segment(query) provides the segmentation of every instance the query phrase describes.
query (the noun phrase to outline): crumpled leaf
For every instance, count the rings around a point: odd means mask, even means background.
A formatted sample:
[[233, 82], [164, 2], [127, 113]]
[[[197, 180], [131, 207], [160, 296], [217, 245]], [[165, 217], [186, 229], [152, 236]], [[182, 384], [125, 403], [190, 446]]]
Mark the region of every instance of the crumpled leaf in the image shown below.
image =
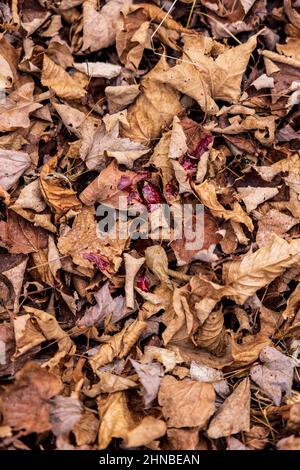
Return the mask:
[[230, 220], [234, 222], [241, 223], [245, 224], [247, 228], [251, 231], [253, 230], [253, 224], [250, 218], [244, 211], [237, 201], [233, 204], [233, 210], [226, 209], [221, 205], [217, 199], [216, 190], [215, 184], [211, 181], [205, 180], [202, 184], [193, 186], [196, 193], [200, 200], [205, 206], [209, 208], [212, 214], [217, 217], [223, 218], [226, 220]]
[[96, 354], [91, 357], [90, 362], [91, 366], [95, 371], [104, 365], [110, 363], [113, 359], [117, 357], [120, 359], [124, 358], [129, 352], [133, 346], [138, 340], [141, 334], [143, 333], [147, 326], [147, 322], [138, 319], [130, 323], [125, 326], [122, 331], [110, 337], [104, 345], [100, 346], [100, 348]]
[[293, 373], [295, 364], [293, 360], [272, 347], [268, 346], [263, 348], [259, 357], [263, 364], [254, 366], [250, 369], [250, 375], [253, 381], [257, 383], [262, 390], [268, 397], [272, 399], [275, 405], [279, 406], [281, 403], [283, 393], [289, 396], [291, 392], [293, 377]]
[[98, 77], [96, 78], [102, 77], [107, 79], [111, 79], [116, 77], [120, 74], [121, 70], [121, 66], [103, 62], [86, 62], [84, 63], [74, 63], [73, 66], [78, 70], [83, 73], [84, 73], [90, 77]]
[[211, 367], [204, 365], [198, 364], [192, 360], [190, 370], [190, 375], [192, 380], [197, 380], [201, 382], [210, 383], [214, 386], [215, 392], [219, 395], [224, 398], [230, 394], [230, 389], [226, 379], [225, 380], [222, 372]]
[[207, 433], [210, 438], [214, 439], [238, 433], [242, 431], [250, 431], [250, 384], [249, 379], [243, 379], [228, 398], [224, 402], [220, 407], [211, 421]]
[[126, 239], [112, 239], [108, 236], [107, 238], [99, 238], [97, 231], [97, 227], [94, 208], [85, 206], [76, 217], [71, 230], [59, 238], [57, 247], [62, 255], [70, 255], [75, 263], [80, 266], [88, 268], [92, 268], [94, 263], [101, 271], [103, 271], [110, 277], [118, 268], [121, 262], [121, 256], [126, 244]]
[[158, 397], [159, 403], [162, 407], [162, 411], [169, 427], [175, 427], [175, 428], [199, 426], [201, 428], [205, 427], [209, 419], [213, 414], [215, 410], [215, 393], [212, 385], [187, 379], [180, 381], [171, 376], [165, 376], [162, 381], [160, 388]]
[[116, 113], [124, 109], [133, 102], [140, 92], [138, 85], [122, 85], [118, 86], [107, 86], [105, 89], [105, 93], [107, 98], [109, 111], [111, 114]]

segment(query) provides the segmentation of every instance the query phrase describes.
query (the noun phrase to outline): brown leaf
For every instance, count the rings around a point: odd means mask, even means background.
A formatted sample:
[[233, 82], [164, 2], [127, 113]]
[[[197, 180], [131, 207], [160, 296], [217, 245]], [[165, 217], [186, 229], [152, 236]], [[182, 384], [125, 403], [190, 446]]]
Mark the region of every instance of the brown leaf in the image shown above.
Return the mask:
[[85, 206], [76, 217], [72, 227], [68, 232], [60, 237], [58, 241], [58, 249], [62, 255], [70, 255], [75, 263], [80, 266], [92, 269], [93, 263], [102, 271], [110, 276], [117, 271], [122, 261], [121, 256], [126, 244], [126, 240], [112, 239], [110, 237], [104, 238], [98, 238], [97, 227], [94, 208]]
[[15, 254], [19, 253], [26, 254], [39, 251], [41, 249], [46, 247], [48, 243], [48, 238], [46, 232], [42, 229], [35, 226], [27, 221], [22, 217], [18, 216], [14, 211], [8, 211], [8, 218], [7, 222], [0, 221], [0, 239], [5, 247], [7, 247], [10, 253]]
[[224, 326], [224, 316], [222, 311], [215, 311], [210, 313], [204, 324], [200, 326], [194, 337], [196, 344], [201, 348], [206, 349], [211, 352], [217, 355], [221, 355], [224, 350], [225, 331]]
[[1, 397], [1, 411], [3, 415], [4, 424], [11, 426], [15, 430], [22, 430], [26, 435], [35, 432], [40, 433], [51, 430], [51, 424], [49, 420], [49, 414], [50, 408], [49, 399], [58, 394], [62, 387], [60, 379], [34, 363], [28, 362], [21, 371], [17, 374], [15, 383], [4, 390]]
[[139, 339], [141, 334], [143, 333], [147, 326], [146, 322], [139, 320], [134, 320], [133, 322], [128, 324], [118, 333], [110, 337], [104, 345], [102, 345], [96, 354], [91, 357], [90, 362], [91, 366], [95, 371], [104, 365], [111, 363], [113, 359], [117, 357], [121, 359], [127, 356], [127, 355], [131, 349]]
[[53, 61], [45, 53], [44, 57], [42, 73], [41, 79], [41, 83], [45, 86], [52, 89], [60, 98], [66, 98], [64, 99], [74, 100], [82, 98], [86, 95], [86, 91], [85, 91], [83, 86], [70, 75], [60, 66]]
[[214, 439], [238, 433], [242, 431], [249, 431], [250, 427], [250, 384], [249, 379], [242, 380], [233, 392], [224, 402], [220, 407], [210, 423], [207, 433], [210, 438]]
[[93, 444], [97, 438], [99, 426], [99, 421], [93, 413], [89, 411], [85, 411], [82, 415], [78, 422], [74, 426], [73, 432], [75, 436], [76, 442], [78, 446]]
[[157, 138], [163, 128], [169, 125], [172, 121], [174, 116], [180, 113], [182, 109], [179, 99], [179, 93], [171, 88], [167, 80], [163, 84], [158, 81], [163, 73], [170, 69], [163, 55], [158, 63], [141, 81], [141, 93], [136, 100], [134, 104], [129, 107], [128, 114], [128, 118], [129, 128], [123, 128], [123, 136], [127, 137], [138, 142], [142, 142], [147, 145], [151, 140]]
[[175, 428], [199, 426], [201, 428], [205, 427], [209, 419], [215, 411], [215, 393], [211, 384], [197, 382], [187, 379], [180, 381], [171, 376], [165, 376], [162, 381], [159, 392], [158, 399], [161, 406], [164, 417], [167, 421], [168, 427], [175, 427]]
[[88, 50], [92, 52], [108, 47], [115, 42], [117, 32], [122, 26], [122, 18], [120, 12], [121, 8], [126, 8], [131, 3], [130, 0], [110, 0], [101, 8], [100, 13], [97, 9], [97, 0], [88, 0], [84, 2], [83, 9], [83, 43], [82, 50], [84, 51]]
[[267, 285], [278, 276], [283, 273], [285, 269], [292, 266], [297, 263], [297, 260], [300, 254], [300, 247], [299, 240], [292, 240], [290, 243], [277, 236], [274, 234], [269, 243], [253, 253], [248, 253], [239, 260], [230, 262], [225, 265], [223, 271], [223, 278], [226, 284], [226, 288], [229, 288], [233, 293], [231, 294], [237, 303], [242, 303], [259, 289]]
[[34, 102], [33, 96], [34, 86], [34, 82], [30, 79], [22, 79], [15, 91], [12, 92], [7, 98], [4, 103], [1, 100], [0, 107], [0, 132], [12, 131], [21, 128], [28, 128], [30, 124], [29, 114], [38, 109], [43, 105]]
[[57, 157], [52, 157], [43, 167], [40, 174], [40, 187], [43, 195], [46, 201], [55, 211], [58, 218], [72, 209], [75, 211], [81, 209], [81, 202], [77, 199], [76, 194], [72, 188], [68, 178], [64, 175], [56, 171], [58, 162]]

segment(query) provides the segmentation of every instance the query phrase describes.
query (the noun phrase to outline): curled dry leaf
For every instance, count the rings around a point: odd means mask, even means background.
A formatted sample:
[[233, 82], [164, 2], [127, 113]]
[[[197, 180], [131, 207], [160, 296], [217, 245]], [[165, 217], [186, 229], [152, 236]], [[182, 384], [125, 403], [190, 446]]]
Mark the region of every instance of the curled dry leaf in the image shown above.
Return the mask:
[[237, 201], [235, 201], [232, 210], [225, 209], [219, 201], [218, 202], [216, 191], [217, 189], [214, 183], [211, 181], [206, 180], [206, 181], [199, 185], [194, 185], [193, 187], [196, 193], [200, 200], [211, 212], [214, 216], [222, 218], [235, 222], [244, 224], [251, 232], [253, 229], [253, 223], [249, 216], [247, 215]]
[[259, 289], [267, 285], [278, 276], [284, 272], [284, 270], [296, 264], [300, 253], [300, 245], [298, 240], [294, 240], [287, 242], [274, 234], [269, 243], [256, 251], [252, 253], [248, 253], [242, 257], [240, 261], [231, 261], [224, 266], [223, 277], [227, 289], [232, 292], [232, 296], [237, 303], [242, 303]]
[[112, 299], [109, 289], [109, 285], [107, 281], [94, 295], [96, 301], [96, 305], [88, 308], [84, 314], [76, 323], [81, 327], [88, 328], [94, 325], [102, 325], [106, 318], [110, 318], [111, 323], [115, 323], [121, 319], [127, 314], [126, 309], [125, 300], [123, 296], [118, 296]]
[[199, 347], [207, 350], [215, 354], [221, 355], [224, 349], [224, 340], [225, 336], [224, 321], [224, 317], [222, 311], [216, 311], [210, 313], [208, 317], [203, 324], [199, 328], [194, 337], [196, 343]]
[[28, 128], [30, 124], [29, 114], [42, 107], [42, 105], [34, 102], [33, 94], [34, 88], [34, 84], [32, 80], [24, 79], [20, 84], [20, 86], [7, 97], [7, 99], [0, 103], [0, 132], [14, 131], [14, 130], [22, 128]]

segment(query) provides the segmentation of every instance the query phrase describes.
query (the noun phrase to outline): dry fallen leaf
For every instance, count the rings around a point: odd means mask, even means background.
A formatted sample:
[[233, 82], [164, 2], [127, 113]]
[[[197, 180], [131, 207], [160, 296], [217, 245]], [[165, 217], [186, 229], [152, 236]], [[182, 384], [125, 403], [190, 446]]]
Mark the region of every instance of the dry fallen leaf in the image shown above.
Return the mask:
[[27, 434], [34, 432], [41, 433], [51, 429], [51, 424], [49, 420], [50, 404], [49, 400], [60, 392], [62, 384], [59, 378], [43, 369], [36, 364], [28, 362], [21, 371], [17, 374], [15, 383], [4, 390], [1, 395], [1, 410], [4, 420], [4, 424], [11, 426], [14, 430], [22, 430]]
[[215, 410], [215, 393], [211, 384], [198, 382], [186, 379], [181, 382], [170, 376], [165, 376], [162, 381], [160, 388], [158, 397], [159, 403], [162, 407], [162, 411], [164, 416], [167, 421], [168, 427], [175, 427], [175, 428], [199, 426], [201, 428], [205, 427], [209, 419], [213, 414]]
[[235, 389], [229, 397], [224, 402], [220, 407], [210, 423], [207, 433], [209, 437], [214, 439], [238, 433], [242, 431], [249, 431], [250, 427], [250, 383], [248, 379], [244, 379]]
[[257, 383], [264, 393], [273, 400], [274, 404], [278, 407], [281, 403], [282, 395], [284, 393], [288, 396], [290, 396], [293, 378], [293, 373], [295, 364], [293, 360], [278, 351], [274, 348], [268, 346], [263, 348], [259, 357], [263, 365], [257, 365], [252, 367], [250, 373], [252, 380]]

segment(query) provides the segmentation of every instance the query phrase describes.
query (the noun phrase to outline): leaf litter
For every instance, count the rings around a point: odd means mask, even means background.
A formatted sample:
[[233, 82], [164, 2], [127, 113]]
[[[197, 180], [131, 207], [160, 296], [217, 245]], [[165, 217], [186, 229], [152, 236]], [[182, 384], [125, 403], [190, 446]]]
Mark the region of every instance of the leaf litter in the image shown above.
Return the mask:
[[[18, 2], [0, 2], [0, 386], [0, 449], [92, 449], [121, 448], [175, 450], [296, 450], [300, 448], [299, 338], [300, 312], [300, 130], [300, 5], [299, 1], [233, 0], [177, 0], [170, 11], [170, 2], [137, 3], [130, 0], [65, 0], [53, 2], [23, 0]], [[179, 214], [186, 205], [202, 205], [202, 215], [192, 213], [184, 224], [195, 232], [176, 238], [175, 229]], [[102, 228], [103, 208], [114, 213], [116, 232]], [[169, 231], [163, 207], [173, 211], [174, 223]], [[146, 212], [148, 219], [135, 220], [135, 216]], [[151, 222], [151, 230], [147, 237], [141, 235]]]

